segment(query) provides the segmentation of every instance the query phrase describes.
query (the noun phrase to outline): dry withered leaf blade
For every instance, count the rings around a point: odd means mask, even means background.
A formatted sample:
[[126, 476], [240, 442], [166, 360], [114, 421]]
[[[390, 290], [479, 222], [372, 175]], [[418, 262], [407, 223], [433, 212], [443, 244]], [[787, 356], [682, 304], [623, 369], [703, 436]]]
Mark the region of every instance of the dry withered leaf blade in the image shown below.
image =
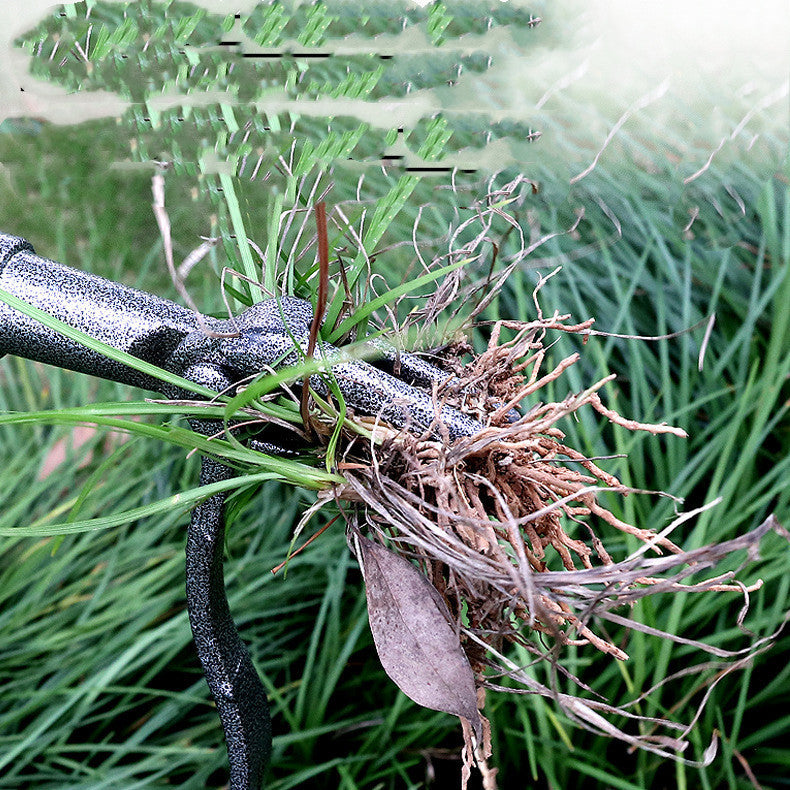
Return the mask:
[[386, 673], [410, 699], [425, 707], [463, 717], [471, 722], [478, 738], [482, 737], [482, 724], [477, 708], [477, 696], [472, 669], [460, 643], [458, 634], [451, 624], [445, 604], [433, 586], [410, 562], [358, 533], [354, 538], [365, 582], [370, 627], [381, 663]]

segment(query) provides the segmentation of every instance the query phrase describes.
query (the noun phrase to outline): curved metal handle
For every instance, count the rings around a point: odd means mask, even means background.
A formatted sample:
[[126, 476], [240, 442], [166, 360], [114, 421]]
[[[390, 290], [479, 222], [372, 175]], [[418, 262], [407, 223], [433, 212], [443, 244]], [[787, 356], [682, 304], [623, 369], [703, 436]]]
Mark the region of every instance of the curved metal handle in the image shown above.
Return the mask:
[[[289, 297], [257, 303], [232, 320], [200, 319], [196, 314], [167, 300], [37, 256], [28, 241], [0, 233], [0, 288], [99, 340], [220, 392], [249, 373], [257, 374], [268, 365], [295, 363], [300, 357], [293, 343], [306, 347], [312, 313], [310, 303]], [[188, 533], [186, 550], [187, 602], [195, 644], [226, 735], [232, 790], [259, 790], [271, 750], [271, 725], [265, 691], [231, 617], [224, 589], [223, 556], [225, 494], [214, 495], [194, 509]], [[421, 432], [434, 430], [436, 421], [443, 423], [451, 440], [474, 434], [483, 427], [476, 420], [431, 398], [430, 383], [443, 381], [444, 373], [408, 354], [401, 355], [406, 380], [428, 386], [427, 391], [366, 362], [343, 360], [338, 349], [325, 345], [315, 351], [329, 360], [338, 385], [347, 402], [362, 412], [381, 416], [393, 425]], [[163, 384], [89, 350], [0, 301], [0, 356], [8, 353], [160, 392]], [[201, 484], [227, 479], [232, 471], [213, 459], [203, 458]], [[196, 432], [210, 434], [217, 426], [194, 418], [191, 425]], [[326, 383], [316, 374], [310, 380], [317, 391], [326, 392]], [[215, 337], [203, 332], [203, 323], [217, 331]], [[390, 352], [379, 346], [385, 363]]]
[[[186, 583], [188, 610], [195, 645], [225, 733], [230, 769], [230, 790], [259, 790], [270, 757], [272, 732], [266, 693], [232, 619], [225, 594], [223, 560], [225, 525], [225, 492], [214, 495], [193, 509], [186, 545]], [[210, 458], [203, 458], [200, 477], [201, 486], [227, 479], [233, 474], [230, 469]]]
[[[31, 245], [23, 238], [0, 233], [0, 288], [94, 338], [160, 367], [186, 335], [198, 327], [198, 318], [193, 312], [170, 301], [36, 255]], [[160, 382], [91, 351], [0, 301], [0, 355], [11, 354], [147, 389], [159, 390]]]
[[[186, 582], [188, 611], [197, 652], [217, 707], [227, 741], [232, 790], [259, 790], [271, 751], [271, 726], [265, 691], [231, 617], [224, 587], [223, 553], [225, 493], [214, 495], [194, 509], [188, 531], [186, 549]], [[99, 340], [163, 368], [184, 338], [198, 329], [197, 315], [167, 300], [37, 256], [29, 243], [20, 237], [0, 233], [0, 288]], [[0, 301], [0, 356], [8, 353], [104, 378], [158, 391], [163, 384], [89, 350]], [[178, 373], [218, 390], [230, 383], [216, 366], [198, 363]], [[232, 471], [211, 458], [203, 458], [201, 484], [227, 479]], [[201, 433], [212, 433], [216, 426], [194, 419], [193, 429]]]

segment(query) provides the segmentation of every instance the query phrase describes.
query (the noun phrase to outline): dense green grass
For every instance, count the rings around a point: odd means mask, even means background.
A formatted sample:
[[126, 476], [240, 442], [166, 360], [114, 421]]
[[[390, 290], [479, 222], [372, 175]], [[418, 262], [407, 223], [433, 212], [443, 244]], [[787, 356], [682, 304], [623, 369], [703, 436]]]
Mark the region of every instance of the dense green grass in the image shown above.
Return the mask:
[[[756, 179], [742, 176], [736, 183], [746, 198], [746, 214], [708, 212], [692, 238], [684, 238], [668, 204], [645, 181], [643, 190], [589, 191], [588, 198], [601, 198], [617, 215], [624, 233], [615, 244], [606, 243], [612, 223], [588, 213], [592, 231], [585, 240], [601, 244], [597, 252], [583, 263], [566, 266], [543, 290], [545, 305], [561, 305], [580, 319], [592, 314], [607, 331], [639, 335], [680, 331], [715, 310], [717, 320], [702, 372], [695, 366], [703, 330], [656, 343], [609, 338], [589, 343], [582, 355], [590, 377], [612, 368], [619, 376], [606, 395], [624, 413], [652, 419], [665, 419], [688, 430], [689, 440], [638, 438], [619, 430], [603, 430], [593, 414], [565, 426], [575, 445], [597, 454], [624, 452], [628, 459], [611, 464], [629, 484], [665, 490], [685, 498], [687, 507], [722, 497], [722, 502], [683, 533], [682, 546], [691, 547], [732, 537], [758, 524], [771, 509], [786, 520], [790, 500], [787, 401], [790, 361], [788, 257], [790, 196], [781, 179]], [[744, 673], [728, 677], [714, 692], [693, 737], [699, 747], [716, 727], [723, 736], [723, 756], [701, 771], [679, 767], [676, 781], [691, 787], [748, 786], [733, 753], [741, 752], [764, 785], [783, 785], [787, 758], [780, 749], [790, 723], [783, 710], [790, 691], [781, 655], [789, 647], [786, 637]], [[545, 713], [533, 725], [525, 712], [516, 728], [506, 725], [510, 755], [523, 753], [536, 778], [544, 771], [554, 787], [575, 783], [579, 773], [596, 779], [602, 786], [649, 787], [672, 783], [672, 767], [644, 754], [632, 762], [610, 745], [608, 767], [584, 757], [606, 747], [588, 737], [573, 734], [574, 749], [582, 752], [569, 763], [556, 761], [556, 732]], [[636, 608], [641, 619], [650, 625], [718, 645], [743, 646], [747, 640], [733, 627], [737, 600], [725, 596], [665, 596]], [[634, 660], [623, 666], [587, 667], [590, 656], [578, 656], [584, 677], [595, 676], [609, 699], [621, 699], [634, 689], [643, 689], [697, 660], [692, 652], [631, 633], [625, 646]], [[788, 604], [787, 545], [780, 538], [768, 538], [760, 562], [749, 569], [743, 580], [764, 579], [767, 586], [753, 597], [747, 626], [762, 636], [771, 633], [781, 623]], [[622, 515], [636, 523], [658, 527], [671, 516], [671, 504], [630, 497], [622, 506]], [[695, 679], [670, 685], [643, 710], [664, 712], [697, 688]], [[515, 276], [499, 310], [508, 315], [527, 304], [530, 277]], [[574, 345], [563, 337], [555, 350], [559, 360]], [[573, 390], [583, 387], [580, 377], [571, 381]], [[530, 745], [519, 753], [517, 743]]]
[[[562, 396], [613, 370], [619, 376], [603, 396], [629, 417], [681, 424], [690, 440], [630, 435], [585, 413], [563, 425], [572, 445], [591, 455], [628, 454], [606, 465], [633, 487], [666, 489], [692, 507], [722, 496], [722, 502], [674, 538], [688, 548], [733, 537], [757, 525], [772, 511], [790, 525], [790, 391], [790, 194], [779, 162], [782, 140], [760, 138], [765, 156], [718, 158], [704, 178], [685, 187], [659, 145], [625, 130], [607, 162], [571, 188], [565, 163], [545, 162], [528, 174], [541, 182], [537, 195], [527, 185], [508, 209], [525, 232], [558, 233], [513, 273], [485, 317], [533, 317], [532, 290], [539, 273], [565, 266], [542, 290], [541, 302], [615, 333], [652, 335], [684, 330], [715, 311], [717, 318], [702, 371], [696, 370], [703, 329], [660, 342], [594, 337], [582, 348], [582, 361], [554, 390]], [[187, 457], [178, 416], [147, 414], [147, 428], [124, 444], [102, 427], [43, 480], [40, 471], [58, 443], [74, 436], [65, 410], [96, 403], [139, 400], [140, 392], [6, 357], [0, 365], [2, 410], [8, 414], [50, 411], [50, 417], [0, 426], [3, 493], [0, 533], [0, 788], [219, 787], [225, 780], [226, 761], [219, 725], [192, 649], [183, 591], [183, 543], [188, 504], [158, 508], [168, 496], [195, 488], [198, 458]], [[359, 788], [456, 787], [461, 733], [454, 718], [413, 706], [382, 674], [368, 632], [361, 579], [337, 524], [274, 578], [268, 571], [288, 555], [295, 523], [314, 495], [302, 488], [270, 482], [240, 492], [228, 541], [227, 582], [232, 610], [270, 693], [274, 719], [274, 753], [268, 788]], [[189, 280], [193, 298], [207, 310], [222, 311], [215, 273], [228, 257], [240, 271], [254, 260], [231, 235], [241, 228], [277, 262], [263, 276], [309, 294], [314, 282], [312, 259], [294, 225], [278, 229], [272, 218], [294, 205], [306, 205], [311, 180], [275, 174], [276, 190], [246, 178], [222, 179], [196, 164], [207, 143], [169, 126], [156, 130], [131, 113], [120, 125], [98, 122], [64, 130], [46, 125], [0, 136], [0, 155], [10, 187], [0, 196], [3, 229], [28, 235], [42, 254], [174, 297], [161, 264], [161, 246], [150, 210], [150, 170], [112, 168], [129, 154], [128, 139], [138, 139], [156, 151], [172, 137], [168, 200], [178, 254], [186, 254], [206, 231], [224, 236], [201, 276]], [[715, 729], [721, 736], [720, 756], [701, 770], [638, 753], [574, 727], [550, 699], [487, 694], [501, 787], [748, 788], [744, 759], [764, 788], [789, 785], [790, 637], [782, 633], [773, 648], [717, 685], [691, 735], [693, 758], [700, 759]], [[418, 210], [425, 257], [447, 248], [442, 235], [468, 217], [468, 205], [486, 190], [479, 174], [459, 178], [458, 196], [432, 179], [366, 170], [359, 205], [341, 204], [353, 223], [366, 214], [366, 251], [392, 288], [415, 261], [409, 241]], [[632, 657], [619, 665], [587, 648], [568, 649], [564, 663], [610, 702], [620, 704], [704, 657], [634, 631], [612, 636]], [[733, 594], [665, 596], [640, 603], [632, 614], [649, 625], [730, 649], [746, 648], [754, 639], [735, 627], [741, 599]], [[304, 174], [333, 182], [329, 205], [356, 197], [358, 172], [342, 162], [330, 173], [323, 170], [350, 144], [357, 158], [379, 155], [383, 132], [337, 124], [330, 140], [324, 122], [301, 120]], [[761, 637], [776, 631], [790, 605], [790, 547], [781, 537], [768, 534], [757, 558], [739, 576], [745, 583], [763, 578], [744, 625]], [[673, 681], [639, 706], [639, 712], [690, 721], [713, 669]], [[462, 148], [475, 135], [456, 120], [422, 120], [408, 143], [428, 161]], [[660, 528], [673, 515], [668, 501], [634, 496], [610, 503], [617, 514], [640, 525]], [[519, 249], [516, 235], [502, 219], [489, 233], [499, 246], [498, 267]], [[367, 262], [339, 232], [331, 243], [364, 284]], [[95, 520], [142, 507], [143, 515], [118, 527]], [[605, 534], [608, 549], [616, 555], [635, 547], [618, 534]], [[206, 127], [225, 154], [221, 112]], [[266, 156], [288, 155], [290, 139], [285, 132]], [[52, 537], [48, 528], [66, 521], [83, 531]], [[576, 345], [560, 336], [551, 353], [558, 360]], [[689, 161], [704, 162], [708, 151], [688, 146]], [[431, 34], [441, 38], [443, 21], [434, 14]], [[582, 207], [585, 216], [573, 233], [566, 233]], [[330, 65], [314, 81], [337, 79]], [[344, 89], [360, 88], [367, 70]]]

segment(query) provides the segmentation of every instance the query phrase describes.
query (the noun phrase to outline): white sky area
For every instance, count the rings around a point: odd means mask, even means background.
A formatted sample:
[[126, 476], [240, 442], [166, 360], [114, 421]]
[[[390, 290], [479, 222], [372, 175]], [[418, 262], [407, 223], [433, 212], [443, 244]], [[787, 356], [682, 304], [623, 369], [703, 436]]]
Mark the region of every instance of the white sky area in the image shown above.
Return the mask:
[[[754, 0], [750, 2], [728, 2], [724, 0], [664, 0], [657, 2], [618, 0], [592, 0], [592, 5], [603, 24], [623, 46], [638, 49], [652, 60], [672, 58], [679, 54], [697, 51], [702, 56], [725, 54], [729, 52], [756, 52], [765, 47], [788, 54], [790, 43], [786, 35], [790, 27], [790, 4], [785, 0]], [[656, 40], [658, 45], [650, 47], [643, 46]]]

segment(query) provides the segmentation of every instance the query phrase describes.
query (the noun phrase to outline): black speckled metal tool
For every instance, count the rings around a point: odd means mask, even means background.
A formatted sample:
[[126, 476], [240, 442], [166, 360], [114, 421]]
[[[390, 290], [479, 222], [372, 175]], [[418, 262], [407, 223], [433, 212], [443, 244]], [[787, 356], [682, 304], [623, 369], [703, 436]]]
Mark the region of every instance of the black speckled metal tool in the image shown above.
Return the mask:
[[[0, 288], [97, 340], [218, 392], [268, 367], [293, 365], [305, 356], [313, 314], [310, 302], [290, 297], [257, 302], [233, 319], [222, 320], [198, 314], [167, 300], [40, 257], [25, 239], [0, 233]], [[223, 572], [224, 512], [225, 494], [216, 494], [194, 508], [186, 542], [186, 585], [189, 616], [197, 652], [220, 716], [228, 749], [231, 790], [256, 790], [261, 787], [271, 751], [271, 727], [265, 691], [232, 619], [225, 594]], [[342, 358], [339, 350], [322, 343], [314, 355], [328, 361], [345, 401], [357, 411], [373, 415], [398, 428], [439, 435], [436, 426], [439, 421], [451, 440], [475, 434], [483, 425], [446, 405], [436, 405], [430, 391], [432, 383], [444, 381], [446, 374], [412, 354], [397, 354], [398, 376], [392, 375], [396, 354], [385, 345], [377, 343], [380, 360], [374, 364]], [[10, 354], [162, 393], [171, 398], [185, 397], [189, 394], [92, 351], [0, 301], [0, 356]], [[202, 459], [201, 485], [229, 478], [230, 470], [212, 458]], [[213, 432], [217, 424], [193, 419], [192, 428], [201, 433]], [[309, 383], [319, 394], [328, 392], [324, 379], [315, 373]]]

